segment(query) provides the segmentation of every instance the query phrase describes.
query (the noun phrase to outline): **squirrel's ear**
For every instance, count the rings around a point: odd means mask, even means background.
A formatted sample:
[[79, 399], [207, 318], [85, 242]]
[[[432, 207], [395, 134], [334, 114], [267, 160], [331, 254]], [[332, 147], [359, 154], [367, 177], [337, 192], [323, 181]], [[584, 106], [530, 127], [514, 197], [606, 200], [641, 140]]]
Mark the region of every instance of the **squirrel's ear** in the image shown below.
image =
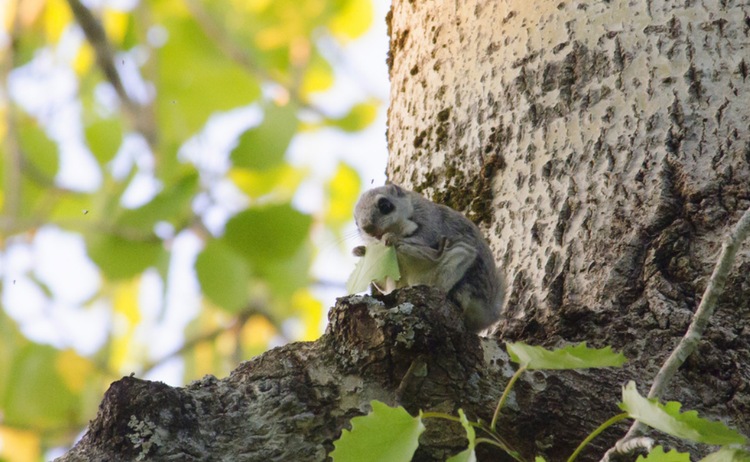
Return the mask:
[[391, 187], [393, 188], [394, 192], [397, 196], [402, 197], [406, 194], [404, 190], [399, 186], [394, 184], [392, 184]]

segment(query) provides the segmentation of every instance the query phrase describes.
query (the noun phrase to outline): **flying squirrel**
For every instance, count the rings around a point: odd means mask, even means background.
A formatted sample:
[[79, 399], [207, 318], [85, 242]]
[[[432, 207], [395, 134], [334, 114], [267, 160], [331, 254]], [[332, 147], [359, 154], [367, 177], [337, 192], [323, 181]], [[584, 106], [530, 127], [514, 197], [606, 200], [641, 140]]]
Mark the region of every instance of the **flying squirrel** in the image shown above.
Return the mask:
[[[398, 281], [387, 280], [386, 287], [377, 287], [386, 293], [396, 288], [423, 284], [437, 287], [443, 290], [451, 301], [455, 303], [463, 310], [466, 327], [470, 332], [478, 332], [487, 328], [499, 319], [505, 295], [505, 284], [503, 276], [496, 268], [493, 256], [487, 243], [477, 226], [462, 214], [446, 206], [434, 203], [415, 192], [391, 184], [367, 191], [360, 198], [355, 206], [354, 217], [361, 236], [367, 243], [378, 241], [395, 249], [401, 277]], [[354, 256], [363, 257], [367, 248], [360, 246], [353, 250]]]

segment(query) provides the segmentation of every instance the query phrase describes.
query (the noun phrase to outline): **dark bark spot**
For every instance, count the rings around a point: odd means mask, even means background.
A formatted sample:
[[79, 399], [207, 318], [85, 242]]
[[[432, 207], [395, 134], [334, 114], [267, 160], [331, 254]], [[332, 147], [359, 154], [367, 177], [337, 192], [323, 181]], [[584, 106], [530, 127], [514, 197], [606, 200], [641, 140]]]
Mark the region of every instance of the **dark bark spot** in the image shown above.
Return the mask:
[[523, 66], [527, 65], [530, 62], [534, 60], [538, 57], [538, 52], [533, 52], [513, 62], [511, 66], [514, 69]]
[[443, 122], [447, 121], [450, 115], [451, 108], [449, 107], [442, 110], [437, 114], [437, 118], [439, 122]]
[[555, 228], [553, 232], [553, 236], [557, 244], [561, 246], [563, 244], [563, 240], [564, 236], [569, 220], [572, 215], [572, 208], [571, 203], [569, 198], [563, 204], [562, 208], [559, 213], [557, 222]]
[[568, 41], [561, 43], [553, 47], [552, 52], [553, 50], [553, 54], [557, 54], [562, 50], [569, 45], [569, 41]]
[[427, 135], [427, 133], [424, 129], [421, 133], [414, 138], [413, 145], [416, 148], [420, 148], [423, 144]]
[[532, 225], [531, 232], [532, 239], [537, 245], [541, 245], [540, 228], [538, 220], [537, 222], [536, 222]]
[[498, 42], [492, 42], [487, 46], [486, 53], [487, 55], [491, 55], [498, 51], [501, 47], [501, 44]]
[[744, 59], [742, 59], [738, 65], [738, 67], [737, 71], [742, 78], [744, 83], [748, 75], [749, 71], [748, 65]]
[[692, 63], [688, 70], [685, 74], [684, 77], [686, 81], [689, 85], [689, 89], [688, 91], [691, 96], [691, 99], [699, 101], [703, 95], [704, 91], [703, 85], [701, 83], [701, 77], [702, 71], [698, 71]]

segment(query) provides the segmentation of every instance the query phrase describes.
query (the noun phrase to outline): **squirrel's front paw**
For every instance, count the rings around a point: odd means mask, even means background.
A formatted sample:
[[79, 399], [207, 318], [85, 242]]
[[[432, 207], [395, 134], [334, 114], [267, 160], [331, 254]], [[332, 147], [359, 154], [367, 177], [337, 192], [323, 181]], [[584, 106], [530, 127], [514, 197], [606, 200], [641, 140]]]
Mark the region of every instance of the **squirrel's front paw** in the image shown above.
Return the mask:
[[396, 236], [392, 233], [386, 233], [381, 237], [381, 242], [386, 246], [395, 246], [397, 241], [397, 240]]
[[366, 251], [366, 247], [364, 246], [357, 246], [352, 250], [352, 254], [356, 257], [361, 257], [365, 256]]

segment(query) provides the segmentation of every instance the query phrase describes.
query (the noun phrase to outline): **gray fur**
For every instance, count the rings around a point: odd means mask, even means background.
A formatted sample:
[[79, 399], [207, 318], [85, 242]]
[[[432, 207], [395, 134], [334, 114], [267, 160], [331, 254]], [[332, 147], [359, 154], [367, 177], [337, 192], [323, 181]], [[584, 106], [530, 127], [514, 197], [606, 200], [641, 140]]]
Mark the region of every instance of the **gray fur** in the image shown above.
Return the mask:
[[[378, 240], [387, 245], [395, 246], [401, 277], [399, 281], [390, 281], [385, 290], [422, 284], [436, 286], [446, 292], [449, 298], [463, 309], [467, 328], [473, 332], [478, 332], [490, 326], [499, 319], [505, 295], [504, 279], [497, 269], [489, 247], [478, 228], [462, 214], [446, 206], [434, 203], [417, 193], [406, 190], [396, 185], [388, 185], [369, 190], [361, 196], [355, 207], [354, 216], [361, 235], [367, 243]], [[383, 197], [395, 207], [389, 214], [382, 213], [378, 204]], [[355, 256], [364, 256], [364, 247], [354, 248]]]

